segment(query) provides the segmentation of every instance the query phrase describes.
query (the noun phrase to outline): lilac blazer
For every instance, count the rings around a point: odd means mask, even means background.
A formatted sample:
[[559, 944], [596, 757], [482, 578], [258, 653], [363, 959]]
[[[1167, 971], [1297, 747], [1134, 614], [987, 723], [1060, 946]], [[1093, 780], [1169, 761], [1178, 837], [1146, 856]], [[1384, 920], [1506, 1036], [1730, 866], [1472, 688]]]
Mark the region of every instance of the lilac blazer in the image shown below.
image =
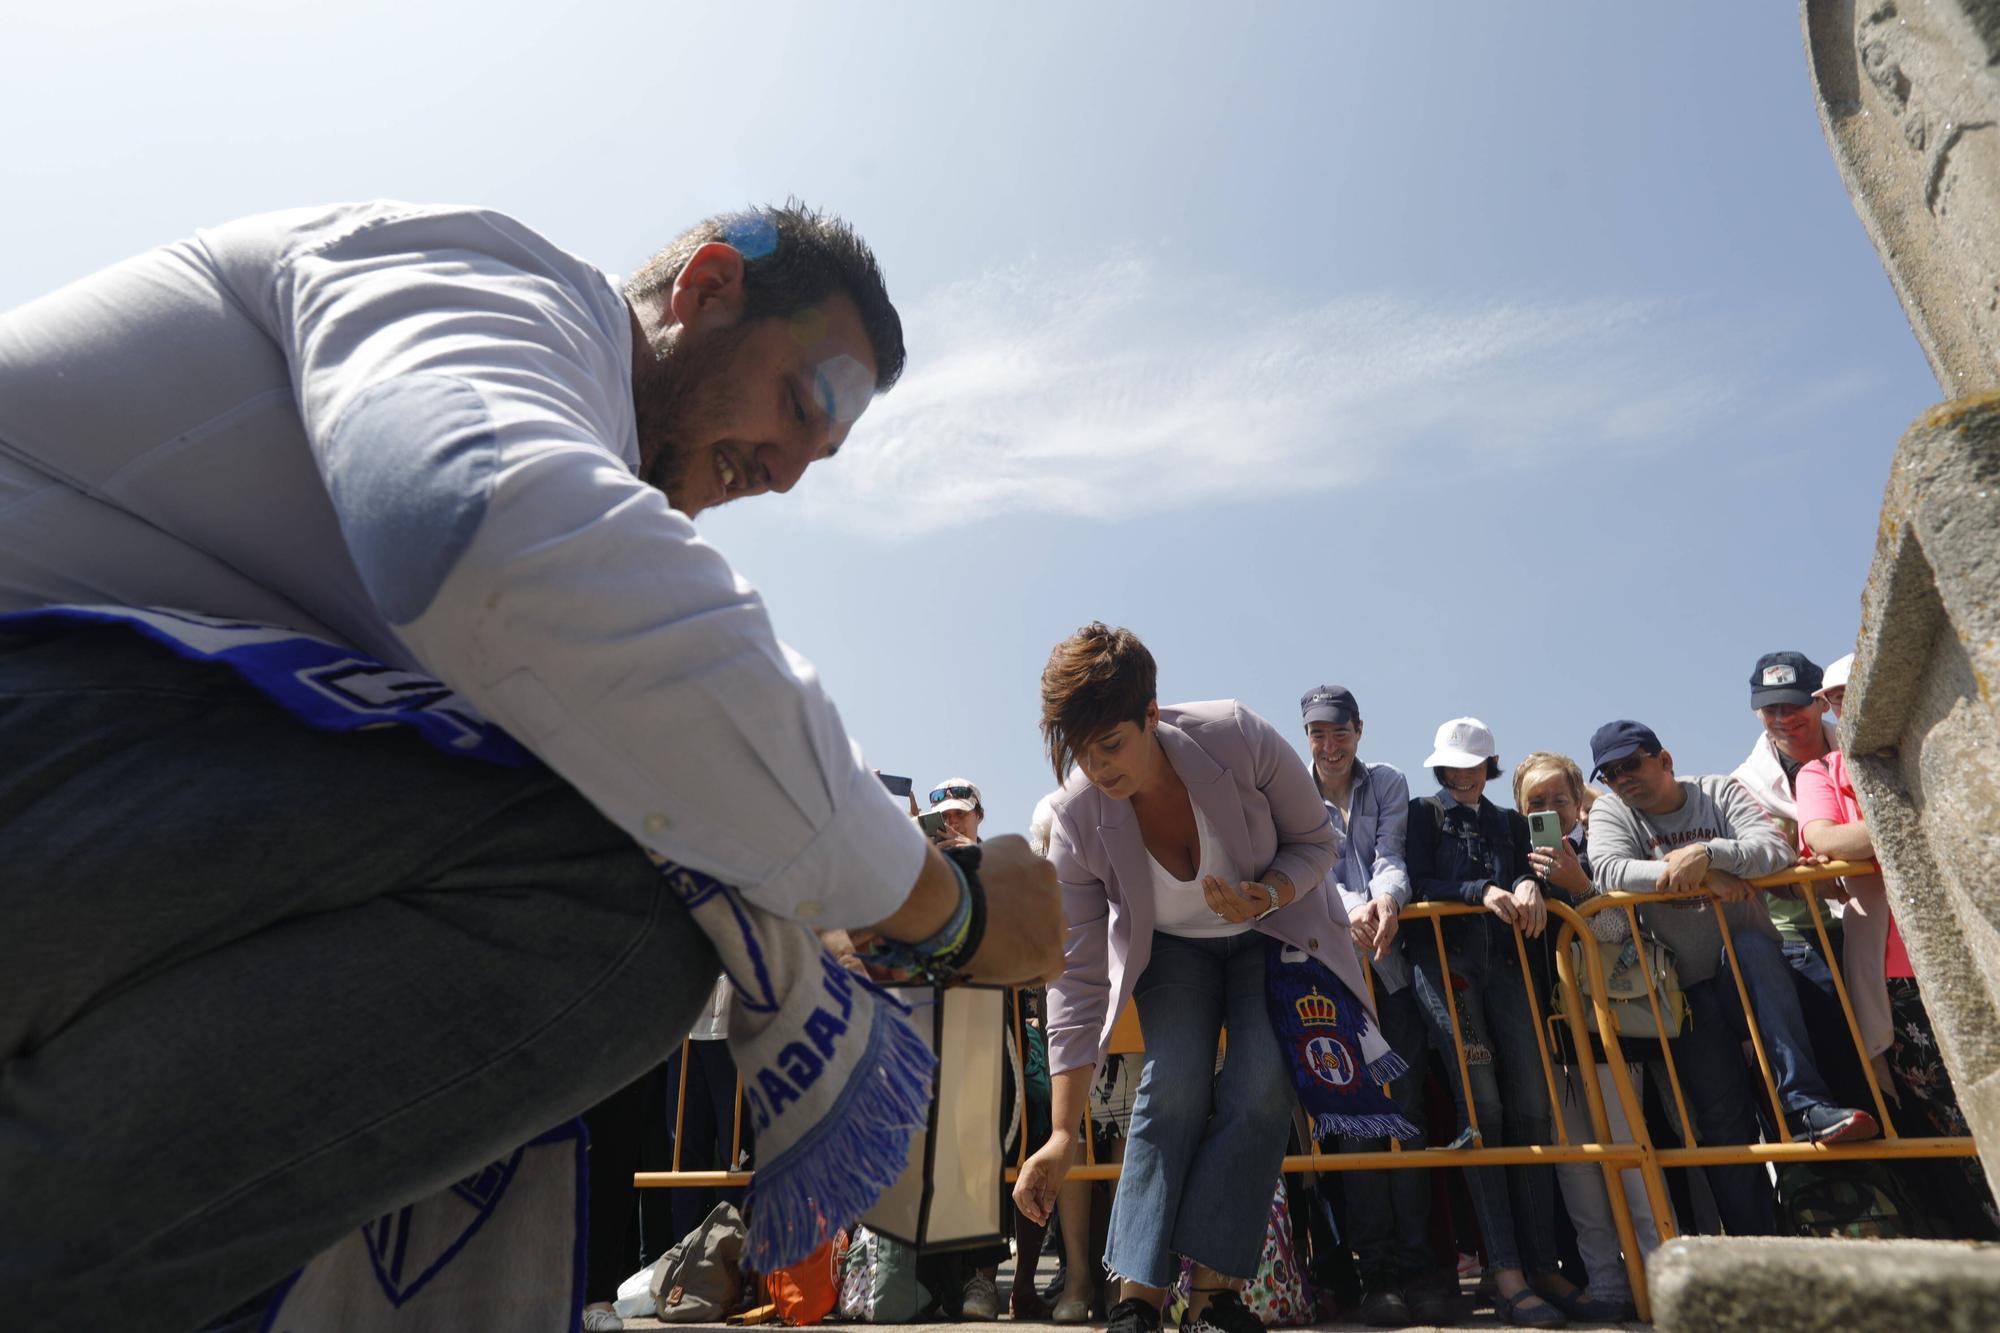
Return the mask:
[[[1339, 899], [1319, 889], [1336, 858], [1336, 838], [1310, 773], [1291, 745], [1266, 720], [1234, 700], [1221, 700], [1162, 707], [1158, 735], [1166, 756], [1221, 842], [1226, 860], [1249, 880], [1282, 871], [1300, 892], [1291, 904], [1265, 918], [1255, 929], [1307, 950], [1334, 971], [1365, 1004], [1368, 994]], [[1068, 928], [1064, 976], [1049, 987], [1048, 1035], [1052, 1073], [1098, 1064], [1115, 1021], [1148, 963], [1154, 930], [1150, 862], [1129, 800], [1107, 798], [1078, 771], [1053, 798], [1050, 856], [1060, 883]]]

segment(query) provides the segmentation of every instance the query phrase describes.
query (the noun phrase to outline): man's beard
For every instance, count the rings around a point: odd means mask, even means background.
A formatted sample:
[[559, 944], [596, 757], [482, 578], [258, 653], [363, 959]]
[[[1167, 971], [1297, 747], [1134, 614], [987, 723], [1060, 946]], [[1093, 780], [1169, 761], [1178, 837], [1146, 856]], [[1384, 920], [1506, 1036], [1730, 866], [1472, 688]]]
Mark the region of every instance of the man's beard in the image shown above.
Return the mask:
[[686, 512], [681, 489], [702, 447], [721, 433], [737, 397], [730, 372], [735, 353], [750, 331], [747, 325], [739, 324], [713, 331], [704, 337], [690, 341], [683, 331], [635, 375], [634, 394], [635, 422], [641, 462], [641, 479], [667, 494], [669, 501]]

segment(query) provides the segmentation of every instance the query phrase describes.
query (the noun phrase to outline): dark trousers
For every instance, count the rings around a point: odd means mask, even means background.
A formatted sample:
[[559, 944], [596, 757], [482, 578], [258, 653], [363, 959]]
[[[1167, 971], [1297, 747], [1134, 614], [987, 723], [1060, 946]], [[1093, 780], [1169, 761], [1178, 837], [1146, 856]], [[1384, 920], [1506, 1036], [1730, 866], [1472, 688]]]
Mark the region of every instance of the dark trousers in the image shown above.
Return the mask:
[[[1417, 1169], [1343, 1172], [1344, 1208], [1340, 1220], [1366, 1285], [1395, 1284], [1427, 1275], [1435, 1266], [1429, 1241], [1430, 1171]], [[1384, 1039], [1409, 1064], [1409, 1072], [1390, 1083], [1390, 1095], [1400, 1113], [1419, 1128], [1424, 1124], [1423, 1085], [1428, 1066], [1428, 1026], [1413, 984], [1395, 992], [1376, 990], [1377, 1013]], [[1388, 1139], [1364, 1140], [1342, 1138], [1339, 1151], [1383, 1151], [1389, 1147]], [[1402, 1142], [1404, 1150], [1420, 1150], [1427, 1145], [1423, 1133]]]
[[[1745, 1030], [1741, 1003], [1726, 963], [1713, 977], [1684, 987], [1689, 1009], [1689, 1024], [1670, 1044], [1695, 1132], [1702, 1144], [1750, 1144], [1758, 1141], [1757, 1109], [1738, 1034]], [[1723, 1226], [1731, 1235], [1772, 1234], [1776, 1229], [1775, 1201], [1766, 1168], [1758, 1164], [1712, 1165], [1704, 1168]]]
[[86, 1310], [125, 1310], [147, 1328], [192, 1328], [263, 1290], [365, 1221], [442, 1189], [627, 1085], [672, 1050], [698, 1014], [718, 971], [715, 952], [638, 849], [559, 777], [450, 757], [399, 731], [328, 734], [304, 728], [218, 666], [184, 660], [121, 629], [86, 629], [48, 637], [0, 639], [0, 1127], [0, 1302], [10, 1328], [56, 1328]]

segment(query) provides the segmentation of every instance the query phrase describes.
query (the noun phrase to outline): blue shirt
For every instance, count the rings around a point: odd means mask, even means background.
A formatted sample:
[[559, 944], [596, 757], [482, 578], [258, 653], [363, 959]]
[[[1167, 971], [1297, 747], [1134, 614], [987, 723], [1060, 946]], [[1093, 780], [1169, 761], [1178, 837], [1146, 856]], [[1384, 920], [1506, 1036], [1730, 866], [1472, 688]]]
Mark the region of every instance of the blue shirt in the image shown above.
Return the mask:
[[[1331, 801], [1325, 803], [1338, 840], [1339, 854], [1321, 889], [1335, 889], [1349, 914], [1375, 897], [1391, 898], [1399, 910], [1411, 902], [1412, 888], [1404, 856], [1409, 797], [1406, 777], [1390, 763], [1369, 764], [1356, 758], [1350, 810], [1345, 817]], [[1402, 990], [1409, 982], [1409, 968], [1399, 935], [1387, 957], [1379, 961], [1369, 958], [1379, 987], [1390, 992]]]

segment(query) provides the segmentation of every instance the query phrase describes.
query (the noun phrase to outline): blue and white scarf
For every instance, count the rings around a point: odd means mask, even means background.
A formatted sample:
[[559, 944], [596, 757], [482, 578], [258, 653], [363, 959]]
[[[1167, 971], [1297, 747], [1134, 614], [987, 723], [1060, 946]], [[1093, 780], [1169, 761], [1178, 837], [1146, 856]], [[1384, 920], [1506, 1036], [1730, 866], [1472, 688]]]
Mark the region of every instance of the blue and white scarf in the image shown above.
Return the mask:
[[[728, 1037], [754, 1123], [759, 1157], [750, 1192], [749, 1264], [758, 1271], [771, 1272], [811, 1255], [835, 1230], [858, 1219], [903, 1172], [912, 1135], [925, 1127], [935, 1058], [906, 1020], [902, 1004], [836, 963], [804, 925], [757, 907], [736, 889], [690, 868], [662, 861], [661, 873], [716, 949], [734, 991]], [[446, 753], [508, 766], [532, 766], [535, 757], [445, 684], [427, 676], [381, 663], [349, 647], [278, 627], [161, 608], [62, 606], [0, 616], [0, 628], [91, 622], [128, 626], [183, 657], [223, 664], [303, 723], [332, 732], [406, 726]]]
[[1419, 1131], [1401, 1115], [1382, 1086], [1408, 1072], [1407, 1062], [1386, 1045], [1362, 1001], [1331, 970], [1308, 953], [1274, 938], [1266, 938], [1266, 1007], [1275, 1034], [1290, 1060], [1295, 1083], [1315, 1137], [1324, 1141], [1337, 1134], [1355, 1138], [1414, 1138]]

